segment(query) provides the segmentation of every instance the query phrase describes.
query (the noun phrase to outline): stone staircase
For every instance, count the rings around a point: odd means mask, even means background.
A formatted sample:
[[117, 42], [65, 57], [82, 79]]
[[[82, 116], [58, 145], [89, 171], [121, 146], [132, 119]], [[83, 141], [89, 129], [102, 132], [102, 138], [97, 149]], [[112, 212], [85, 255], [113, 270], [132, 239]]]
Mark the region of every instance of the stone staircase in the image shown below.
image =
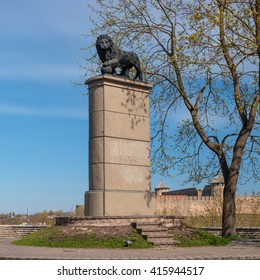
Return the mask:
[[152, 243], [155, 248], [171, 248], [180, 243], [179, 242], [173, 239], [173, 234], [170, 234], [167, 227], [163, 225], [164, 224], [160, 221], [155, 221], [153, 222], [146, 223], [144, 222], [133, 224], [133, 226], [137, 231], [139, 233], [143, 236], [143, 238]]
[[5, 239], [20, 238], [25, 236], [33, 232], [37, 231], [46, 227], [47, 226], [39, 226], [25, 225], [27, 226], [21, 225], [0, 225], [0, 239]]
[[145, 216], [111, 216], [101, 217], [97, 216], [75, 217], [56, 217], [56, 225], [63, 225], [74, 224], [81, 227], [96, 226], [106, 226], [110, 227], [117, 226], [128, 226], [130, 225], [134, 228], [146, 239], [153, 244], [155, 248], [172, 248], [180, 242], [173, 239], [173, 234], [170, 233], [174, 227], [183, 227], [183, 217], [179, 216], [153, 215], [149, 215]]

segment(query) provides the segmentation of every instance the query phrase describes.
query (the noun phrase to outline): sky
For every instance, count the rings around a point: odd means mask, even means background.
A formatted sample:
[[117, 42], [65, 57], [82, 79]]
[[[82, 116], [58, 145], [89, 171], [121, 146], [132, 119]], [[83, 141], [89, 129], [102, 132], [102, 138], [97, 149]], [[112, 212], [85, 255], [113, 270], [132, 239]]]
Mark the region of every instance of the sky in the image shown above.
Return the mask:
[[33, 213], [45, 210], [57, 210], [70, 211], [78, 204], [83, 204], [84, 193], [88, 188], [88, 102], [86, 94], [87, 88], [75, 86], [82, 74], [79, 65], [84, 62], [84, 52], [80, 49], [85, 47], [87, 43], [81, 34], [88, 32], [88, 12], [87, 1], [81, 0], [74, 1], [68, 0], [47, 0], [43, 1], [35, 0], [1, 1], [0, 18], [0, 32], [1, 36], [0, 51], [0, 127], [1, 134], [0, 141], [0, 213]]
[[[89, 11], [86, 0], [43, 0], [14, 0], [1, 2], [0, 15], [0, 133], [0, 213], [34, 213], [46, 210], [54, 210], [73, 211], [76, 205], [84, 203], [84, 192], [88, 190], [88, 100], [86, 87], [76, 85], [81, 79], [82, 71], [78, 65], [84, 64], [84, 58], [87, 54], [80, 50], [90, 43], [81, 35], [90, 32]], [[158, 175], [152, 175], [152, 189], [162, 180], [172, 189], [179, 188], [179, 181], [167, 178], [163, 178]]]

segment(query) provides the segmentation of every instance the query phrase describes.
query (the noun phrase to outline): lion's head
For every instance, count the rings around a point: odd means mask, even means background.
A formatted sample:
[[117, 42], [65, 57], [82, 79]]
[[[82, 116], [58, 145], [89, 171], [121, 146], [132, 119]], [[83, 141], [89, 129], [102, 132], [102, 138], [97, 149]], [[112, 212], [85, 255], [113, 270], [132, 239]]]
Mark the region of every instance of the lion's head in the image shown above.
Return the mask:
[[111, 60], [112, 58], [116, 56], [117, 48], [116, 44], [113, 41], [107, 34], [98, 36], [97, 40], [96, 41], [96, 47], [100, 60], [103, 62]]

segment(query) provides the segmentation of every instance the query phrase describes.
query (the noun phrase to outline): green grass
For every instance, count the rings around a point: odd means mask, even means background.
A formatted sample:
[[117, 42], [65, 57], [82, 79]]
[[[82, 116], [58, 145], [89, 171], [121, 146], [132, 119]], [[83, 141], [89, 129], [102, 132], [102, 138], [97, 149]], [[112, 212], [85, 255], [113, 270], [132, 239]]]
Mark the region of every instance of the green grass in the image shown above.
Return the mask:
[[134, 230], [127, 236], [102, 237], [98, 237], [94, 234], [90, 234], [70, 235], [63, 233], [61, 227], [57, 226], [52, 226], [52, 227], [41, 230], [30, 234], [19, 240], [14, 241], [13, 244], [19, 245], [32, 246], [36, 246], [55, 247], [78, 248], [125, 248], [125, 240], [127, 239], [133, 241], [133, 244], [126, 248], [150, 248], [152, 247], [151, 243], [150, 243], [145, 240]]
[[179, 238], [177, 237], [178, 240], [182, 242], [178, 245], [181, 247], [191, 247], [210, 246], [221, 246], [229, 244], [232, 240], [232, 239], [227, 238], [223, 238], [219, 236], [217, 236], [213, 234], [203, 230], [198, 229], [195, 231], [197, 231], [195, 235], [194, 233], [194, 236], [189, 238], [180, 236]]
[[[115, 236], [111, 237], [105, 236], [97, 236], [93, 233], [89, 234], [67, 234], [62, 231], [62, 227], [58, 226], [52, 226], [47, 228], [46, 228], [30, 234], [19, 240], [14, 241], [13, 244], [26, 246], [51, 247], [78, 248], [152, 248], [152, 244], [143, 239], [141, 235], [139, 234], [133, 229], [131, 233], [127, 236]], [[220, 237], [203, 230], [198, 229], [194, 229], [192, 236], [182, 235], [173, 237], [181, 242], [178, 246], [183, 247], [214, 246], [218, 246], [225, 245], [231, 242], [233, 240], [229, 239]], [[128, 247], [125, 247], [125, 239], [133, 241], [133, 244]]]

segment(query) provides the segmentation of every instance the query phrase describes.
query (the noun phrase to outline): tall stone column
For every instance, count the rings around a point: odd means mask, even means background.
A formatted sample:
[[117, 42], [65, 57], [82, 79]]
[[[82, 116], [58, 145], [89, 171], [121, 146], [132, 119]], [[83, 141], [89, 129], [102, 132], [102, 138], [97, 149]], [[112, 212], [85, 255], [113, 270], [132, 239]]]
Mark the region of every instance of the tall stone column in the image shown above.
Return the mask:
[[85, 216], [118, 216], [149, 215], [154, 213], [154, 202], [150, 190], [150, 139], [149, 116], [149, 92], [153, 86], [145, 83], [131, 80], [115, 76], [106, 75], [94, 77], [86, 81], [89, 89], [89, 191], [85, 193]]

